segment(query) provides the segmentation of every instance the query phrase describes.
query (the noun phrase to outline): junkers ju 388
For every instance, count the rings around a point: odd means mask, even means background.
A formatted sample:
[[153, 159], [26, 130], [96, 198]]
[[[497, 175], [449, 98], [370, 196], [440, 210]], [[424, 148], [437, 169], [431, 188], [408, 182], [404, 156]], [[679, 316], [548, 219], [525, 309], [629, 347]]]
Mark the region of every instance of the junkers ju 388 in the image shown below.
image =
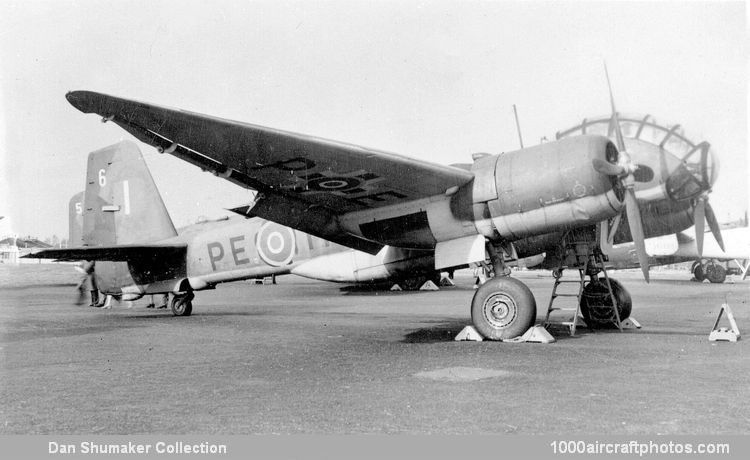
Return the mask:
[[[447, 270], [489, 260], [496, 274], [476, 291], [471, 304], [472, 323], [483, 336], [492, 339], [509, 339], [521, 335], [536, 321], [536, 301], [527, 286], [508, 275], [506, 260], [547, 251], [549, 260], [557, 260], [557, 272], [568, 267], [576, 267], [609, 293], [608, 300], [594, 305], [601, 296], [591, 296], [587, 305], [613, 312], [618, 322], [626, 316], [608, 278], [598, 276], [604, 266], [600, 243], [619, 231], [619, 216], [625, 211], [629, 237], [634, 240], [645, 278], [649, 278], [644, 229], [660, 231], [647, 212], [647, 226], [642, 223], [638, 196], [639, 166], [628, 152], [612, 99], [611, 103], [615, 143], [606, 136], [582, 134], [499, 155], [477, 155], [472, 165], [444, 166], [381, 151], [86, 91], [68, 92], [67, 100], [83, 113], [95, 113], [125, 129], [141, 141], [259, 194], [245, 212], [366, 253], [376, 254], [387, 246], [407, 250], [428, 250], [434, 257], [434, 270]], [[662, 165], [650, 157], [643, 161], [663, 179], [677, 180], [683, 169], [680, 162]], [[650, 201], [683, 200], [668, 194], [640, 199], [642, 207]], [[687, 181], [695, 176], [688, 170]]]

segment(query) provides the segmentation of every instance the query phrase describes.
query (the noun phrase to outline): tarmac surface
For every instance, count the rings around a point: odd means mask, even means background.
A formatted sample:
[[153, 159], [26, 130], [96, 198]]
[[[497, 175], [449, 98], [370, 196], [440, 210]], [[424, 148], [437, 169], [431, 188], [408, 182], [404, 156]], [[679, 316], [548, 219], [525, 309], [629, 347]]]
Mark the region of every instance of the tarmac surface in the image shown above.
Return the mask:
[[[635, 271], [611, 272], [633, 295], [633, 315], [644, 327], [640, 330], [590, 332], [582, 328], [574, 339], [559, 331], [554, 344], [521, 344], [490, 342], [457, 342], [452, 339], [470, 320], [469, 305], [474, 292], [469, 272], [458, 272], [455, 285], [437, 292], [397, 292], [368, 290], [288, 276], [269, 286], [237, 281], [196, 295], [191, 317], [173, 317], [170, 311], [145, 309], [145, 299], [103, 310], [72, 304], [77, 275], [69, 265], [0, 266], [0, 434], [135, 434], [400, 433], [449, 434], [746, 434], [750, 432], [750, 342], [708, 342], [708, 336], [722, 303], [729, 302], [741, 330], [750, 324], [750, 280], [716, 285], [688, 282], [688, 272], [652, 271], [652, 284], [646, 285]], [[527, 271], [514, 274], [528, 284], [537, 299], [538, 320], [543, 318], [552, 288], [550, 272]]]

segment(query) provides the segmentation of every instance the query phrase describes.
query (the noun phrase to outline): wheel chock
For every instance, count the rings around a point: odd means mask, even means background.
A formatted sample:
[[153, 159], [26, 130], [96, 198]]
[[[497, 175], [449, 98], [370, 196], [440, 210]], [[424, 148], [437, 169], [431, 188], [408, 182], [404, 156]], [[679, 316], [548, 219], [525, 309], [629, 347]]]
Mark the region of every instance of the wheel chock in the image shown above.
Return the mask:
[[438, 291], [439, 289], [437, 285], [432, 281], [428, 280], [421, 286], [419, 290], [422, 291]]
[[390, 289], [390, 291], [402, 291], [402, 289], [399, 284], [394, 284]]
[[635, 328], [636, 329], [641, 329], [642, 327], [640, 323], [635, 319], [631, 317], [629, 317], [620, 323], [621, 327], [624, 329], [628, 328], [629, 329]]
[[456, 341], [483, 341], [483, 338], [479, 332], [472, 326], [467, 326], [453, 339]]
[[[709, 335], [709, 341], [722, 341], [737, 342], [741, 336], [731, 309], [728, 304], [724, 303], [721, 307], [719, 314], [714, 324], [712, 332]], [[730, 328], [725, 327], [717, 328], [722, 317], [726, 311], [727, 318], [730, 324]]]
[[511, 339], [503, 339], [502, 342], [517, 343], [553, 343], [557, 340], [541, 325], [531, 326], [522, 336]]
[[444, 287], [447, 286], [455, 286], [455, 283], [449, 277], [445, 276], [446, 277], [442, 277], [439, 283], [439, 285]]
[[732, 331], [725, 327], [720, 328], [712, 331], [709, 335], [709, 341], [722, 341], [737, 342], [741, 336], [734, 331]]

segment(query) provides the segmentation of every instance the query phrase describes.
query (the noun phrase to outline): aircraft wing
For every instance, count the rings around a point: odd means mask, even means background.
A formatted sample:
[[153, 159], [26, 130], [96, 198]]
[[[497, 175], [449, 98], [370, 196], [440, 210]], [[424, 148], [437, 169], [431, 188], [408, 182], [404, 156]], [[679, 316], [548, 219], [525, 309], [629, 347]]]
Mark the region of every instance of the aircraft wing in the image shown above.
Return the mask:
[[184, 255], [187, 249], [187, 245], [183, 243], [178, 244], [128, 245], [99, 246], [56, 249], [48, 249], [36, 250], [22, 257], [25, 258], [54, 259], [64, 261], [77, 261], [81, 260], [96, 261], [139, 261], [144, 259], [161, 260]]
[[100, 114], [104, 121], [112, 121], [142, 141], [244, 187], [258, 190], [260, 194], [252, 209], [253, 214], [353, 248], [376, 253], [383, 245], [341, 231], [336, 221], [337, 217], [350, 212], [377, 208], [441, 194], [472, 181], [474, 174], [463, 169], [421, 161], [395, 154], [319, 138], [120, 98], [87, 91], [74, 91], [65, 95], [69, 102], [82, 112]]

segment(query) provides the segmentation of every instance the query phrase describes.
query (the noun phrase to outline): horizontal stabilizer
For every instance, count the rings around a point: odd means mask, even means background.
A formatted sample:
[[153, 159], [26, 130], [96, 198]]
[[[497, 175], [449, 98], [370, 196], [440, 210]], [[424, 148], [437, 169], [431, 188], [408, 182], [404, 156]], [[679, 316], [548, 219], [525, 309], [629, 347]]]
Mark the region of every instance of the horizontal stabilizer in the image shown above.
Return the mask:
[[177, 256], [182, 256], [186, 253], [187, 245], [183, 243], [177, 244], [162, 244], [95, 246], [59, 249], [46, 249], [35, 251], [22, 257], [26, 258], [53, 259], [64, 261], [77, 261], [81, 260], [98, 261], [120, 261], [124, 262], [139, 261], [146, 259], [162, 260]]

